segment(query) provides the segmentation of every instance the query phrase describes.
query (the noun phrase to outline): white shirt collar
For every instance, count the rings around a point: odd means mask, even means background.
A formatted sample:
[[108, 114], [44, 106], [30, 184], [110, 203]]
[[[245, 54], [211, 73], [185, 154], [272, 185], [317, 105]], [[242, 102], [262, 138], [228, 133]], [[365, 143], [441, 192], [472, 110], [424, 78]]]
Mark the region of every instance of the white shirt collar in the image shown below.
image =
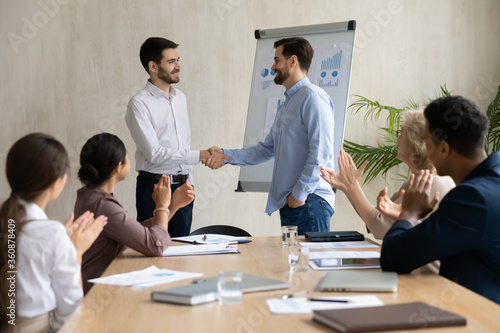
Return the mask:
[[37, 204], [30, 202], [28, 202], [20, 198], [18, 198], [18, 203], [25, 207], [26, 213], [26, 219], [27, 221], [32, 220], [48, 220], [48, 218], [46, 214], [41, 207], [40, 208]]
[[[164, 91], [153, 84], [148, 80], [146, 85], [146, 89], [157, 99], [158, 99], [163, 96], [164, 97], [168, 99], [168, 94], [164, 92]], [[175, 96], [176, 94], [176, 90], [171, 84], [170, 87], [170, 92], [171, 96]]]

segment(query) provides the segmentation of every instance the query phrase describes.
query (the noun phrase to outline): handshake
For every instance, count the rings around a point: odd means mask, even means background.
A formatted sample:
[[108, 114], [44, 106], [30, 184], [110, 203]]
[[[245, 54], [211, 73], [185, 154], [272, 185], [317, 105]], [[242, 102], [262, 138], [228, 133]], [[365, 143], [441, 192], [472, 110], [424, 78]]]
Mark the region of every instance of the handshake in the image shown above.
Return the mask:
[[225, 165], [225, 160], [231, 161], [231, 158], [223, 154], [223, 150], [216, 146], [214, 146], [208, 149], [200, 151], [200, 161], [206, 166], [213, 170], [218, 169]]

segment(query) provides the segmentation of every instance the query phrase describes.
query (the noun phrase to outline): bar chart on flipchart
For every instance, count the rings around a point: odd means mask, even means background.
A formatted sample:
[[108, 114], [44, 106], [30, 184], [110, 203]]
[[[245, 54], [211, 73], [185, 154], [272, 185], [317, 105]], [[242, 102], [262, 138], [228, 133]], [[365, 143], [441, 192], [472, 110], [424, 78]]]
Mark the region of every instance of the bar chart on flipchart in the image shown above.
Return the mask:
[[338, 45], [328, 46], [318, 47], [316, 52], [317, 54], [314, 67], [315, 69], [314, 73], [311, 73], [312, 81], [320, 87], [328, 91], [329, 90], [343, 89], [342, 83], [345, 76], [346, 66], [344, 66], [344, 59], [348, 50]]

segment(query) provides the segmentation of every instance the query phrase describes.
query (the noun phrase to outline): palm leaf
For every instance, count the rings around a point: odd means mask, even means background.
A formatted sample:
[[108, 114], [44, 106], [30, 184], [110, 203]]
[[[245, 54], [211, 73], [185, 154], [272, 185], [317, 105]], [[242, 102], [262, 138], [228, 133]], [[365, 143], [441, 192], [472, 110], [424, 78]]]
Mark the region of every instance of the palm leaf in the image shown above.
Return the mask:
[[[385, 145], [396, 145], [397, 143], [397, 134], [396, 132], [391, 130], [390, 128], [383, 127], [378, 130], [382, 132], [381, 135], [383, 139], [383, 142], [387, 144]], [[381, 145], [379, 144], [378, 144], [379, 146]]]
[[386, 121], [388, 128], [392, 131], [398, 130], [400, 126], [400, 122], [401, 114], [407, 109], [405, 108], [402, 109], [384, 105], [381, 104], [377, 101], [373, 101], [365, 97], [358, 95], [354, 95], [358, 98], [348, 107], [351, 109], [357, 114], [361, 109], [366, 109], [364, 120], [365, 126], [369, 120], [376, 121], [380, 116], [383, 110], [388, 112], [387, 121]]
[[358, 167], [365, 161], [370, 161], [370, 162], [365, 170], [365, 178], [363, 184], [369, 183], [380, 174], [385, 178], [386, 178], [388, 171], [395, 166], [399, 165], [402, 162], [396, 158], [397, 154], [397, 145], [387, 146], [383, 145], [379, 145], [379, 147], [375, 147], [367, 145], [361, 145], [344, 139], [344, 150], [351, 155], [354, 162]]
[[451, 96], [452, 92], [453, 91], [448, 90], [447, 86], [446, 88], [446, 82], [445, 84], [440, 86], [440, 93], [434, 96], [434, 98], [429, 98], [425, 104], [424, 106], [426, 106], [436, 99], [442, 97], [444, 97]]
[[[344, 148], [352, 157], [356, 165], [361, 165], [364, 161], [369, 160], [370, 162], [367, 167], [364, 183], [368, 183], [374, 179], [381, 173], [385, 179], [389, 170], [402, 162], [397, 159], [397, 137], [396, 132], [400, 127], [401, 117], [405, 111], [417, 109], [420, 107], [419, 103], [411, 99], [407, 102], [407, 106], [403, 108], [398, 108], [380, 104], [378, 101], [374, 101], [359, 95], [355, 95], [356, 99], [349, 107], [356, 114], [365, 108], [364, 123], [366, 127], [368, 120], [375, 121], [380, 117], [383, 111], [388, 111], [387, 121], [386, 119], [387, 127], [378, 128], [382, 132], [383, 144], [377, 143], [377, 147], [366, 145], [361, 145], [344, 139]], [[440, 86], [439, 96], [435, 96], [435, 98], [439, 97], [450, 96], [451, 94], [445, 84]], [[497, 144], [500, 145], [500, 126], [496, 126], [496, 132]], [[500, 118], [500, 112], [497, 107], [496, 115]], [[430, 98], [425, 104], [426, 105], [432, 101]], [[498, 120], [496, 124], [500, 124]]]
[[495, 98], [488, 107], [487, 111], [487, 115], [489, 119], [489, 125], [486, 143], [485, 146], [486, 151], [489, 153], [500, 151], [500, 85], [498, 91]]
[[411, 99], [407, 102], [407, 108], [412, 110], [416, 110], [420, 108], [420, 104], [416, 101]]

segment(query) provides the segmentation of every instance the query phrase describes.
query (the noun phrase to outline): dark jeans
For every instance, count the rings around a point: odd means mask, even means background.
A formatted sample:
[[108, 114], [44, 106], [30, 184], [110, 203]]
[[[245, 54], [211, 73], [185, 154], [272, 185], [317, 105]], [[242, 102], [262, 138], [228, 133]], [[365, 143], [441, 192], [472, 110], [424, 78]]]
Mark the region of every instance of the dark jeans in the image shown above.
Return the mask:
[[[137, 221], [142, 222], [152, 217], [153, 217], [153, 211], [155, 208], [155, 204], [152, 197], [154, 186], [157, 182], [153, 180], [137, 176], [136, 197]], [[188, 205], [178, 210], [169, 222], [168, 231], [171, 237], [180, 237], [189, 235], [192, 222], [192, 213], [194, 201]], [[183, 184], [172, 184], [171, 187], [172, 193]]]
[[329, 204], [328, 202], [319, 196], [314, 194], [309, 194], [304, 205], [296, 208], [291, 208], [287, 206], [283, 206], [280, 210], [281, 226], [290, 225], [298, 226], [298, 234], [303, 235], [307, 232], [317, 232], [330, 231], [330, 220], [334, 212], [333, 208]]

